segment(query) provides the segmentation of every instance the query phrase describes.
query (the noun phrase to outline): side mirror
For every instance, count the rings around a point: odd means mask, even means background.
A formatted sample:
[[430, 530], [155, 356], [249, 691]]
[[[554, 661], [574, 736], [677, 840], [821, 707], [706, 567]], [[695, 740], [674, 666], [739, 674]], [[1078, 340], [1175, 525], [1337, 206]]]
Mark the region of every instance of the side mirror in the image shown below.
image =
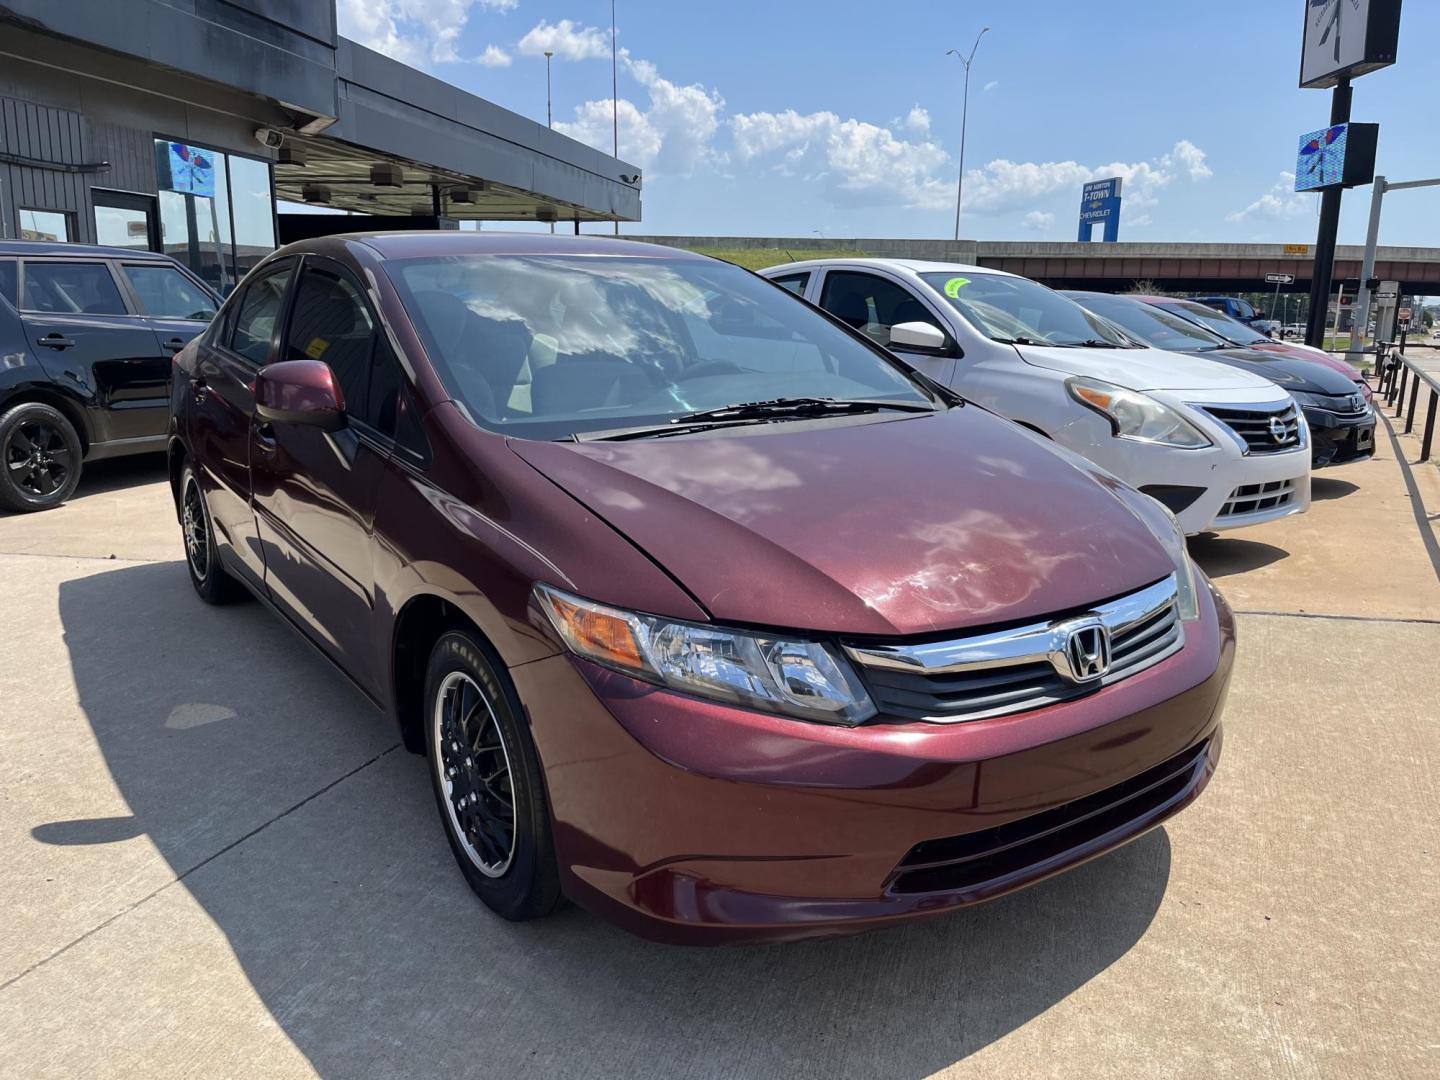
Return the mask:
[[343, 398], [329, 366], [323, 362], [307, 359], [273, 363], [261, 369], [256, 378], [254, 386], [256, 414], [264, 421], [312, 426], [328, 432], [339, 430], [347, 424]]
[[946, 334], [936, 326], [923, 322], [917, 321], [897, 324], [890, 328], [889, 345], [893, 348], [922, 349], [936, 351], [944, 349], [947, 343]]

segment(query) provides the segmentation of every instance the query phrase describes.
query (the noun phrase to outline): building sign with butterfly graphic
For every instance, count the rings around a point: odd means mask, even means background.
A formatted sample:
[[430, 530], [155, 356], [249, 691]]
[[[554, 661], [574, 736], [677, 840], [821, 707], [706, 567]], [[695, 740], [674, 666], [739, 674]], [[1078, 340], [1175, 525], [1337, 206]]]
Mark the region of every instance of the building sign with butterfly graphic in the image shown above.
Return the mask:
[[1400, 17], [1401, 0], [1306, 0], [1305, 17], [1299, 85], [1303, 88], [1330, 88], [1342, 79], [1348, 79], [1393, 64], [1396, 58]]
[[177, 142], [156, 141], [157, 163], [160, 189], [213, 198], [215, 194], [215, 154], [209, 150]]
[[1371, 123], [1344, 123], [1307, 133], [1300, 137], [1295, 174], [1295, 188], [1297, 192], [1322, 190], [1337, 187], [1351, 187], [1369, 183], [1373, 181], [1379, 125]]

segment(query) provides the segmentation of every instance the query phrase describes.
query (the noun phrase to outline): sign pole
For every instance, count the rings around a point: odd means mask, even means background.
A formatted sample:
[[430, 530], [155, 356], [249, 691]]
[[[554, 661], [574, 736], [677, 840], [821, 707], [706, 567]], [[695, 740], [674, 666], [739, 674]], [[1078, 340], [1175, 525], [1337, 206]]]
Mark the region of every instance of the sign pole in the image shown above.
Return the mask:
[[1361, 362], [1365, 338], [1368, 334], [1369, 310], [1371, 299], [1370, 280], [1374, 275], [1376, 252], [1383, 197], [1387, 188], [1386, 178], [1382, 175], [1375, 175], [1372, 187], [1372, 199], [1356, 304], [1359, 318], [1363, 320], [1359, 334], [1353, 331], [1346, 357], [1346, 361], [1357, 367]]
[[[1333, 269], [1341, 203], [1342, 189], [1336, 186], [1323, 190], [1311, 287], [1311, 305], [1305, 342], [1312, 347], [1322, 348]], [[1331, 127], [1349, 122], [1352, 94], [1350, 78], [1341, 78], [1333, 89], [1330, 122]]]

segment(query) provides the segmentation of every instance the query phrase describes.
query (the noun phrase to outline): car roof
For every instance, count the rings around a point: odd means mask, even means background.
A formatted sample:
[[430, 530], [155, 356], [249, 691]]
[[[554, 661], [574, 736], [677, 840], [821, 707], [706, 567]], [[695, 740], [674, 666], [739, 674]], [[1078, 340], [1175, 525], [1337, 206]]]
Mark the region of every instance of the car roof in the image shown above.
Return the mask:
[[146, 249], [82, 244], [54, 241], [0, 240], [0, 255], [15, 256], [45, 256], [107, 258], [123, 258], [138, 261], [173, 261], [169, 256]]
[[706, 257], [683, 249], [592, 234], [574, 236], [500, 231], [416, 230], [412, 231], [376, 231], [333, 234], [295, 242], [280, 249], [280, 253], [300, 253], [333, 249], [332, 241], [365, 244], [384, 258], [404, 258], [463, 255], [602, 255], [704, 261]]
[[766, 268], [762, 273], [769, 274], [782, 270], [787, 272], [833, 266], [907, 270], [917, 273], [936, 273], [961, 272], [982, 273], [1000, 276], [1018, 276], [1002, 270], [965, 263], [900, 258], [852, 257], [835, 256], [794, 262]]

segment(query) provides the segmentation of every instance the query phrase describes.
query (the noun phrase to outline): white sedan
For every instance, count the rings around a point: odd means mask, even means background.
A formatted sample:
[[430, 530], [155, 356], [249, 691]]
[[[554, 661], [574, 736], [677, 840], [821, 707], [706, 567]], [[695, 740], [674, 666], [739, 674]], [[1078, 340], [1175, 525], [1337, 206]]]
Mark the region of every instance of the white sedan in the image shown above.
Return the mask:
[[1116, 328], [1055, 291], [1021, 276], [968, 265], [892, 259], [835, 259], [786, 264], [761, 271], [763, 276], [809, 300], [969, 399], [1079, 453], [1170, 508], [1187, 534], [1232, 529], [1306, 511], [1310, 501], [1309, 429], [1287, 393], [1260, 376], [1199, 358], [1137, 346]]

